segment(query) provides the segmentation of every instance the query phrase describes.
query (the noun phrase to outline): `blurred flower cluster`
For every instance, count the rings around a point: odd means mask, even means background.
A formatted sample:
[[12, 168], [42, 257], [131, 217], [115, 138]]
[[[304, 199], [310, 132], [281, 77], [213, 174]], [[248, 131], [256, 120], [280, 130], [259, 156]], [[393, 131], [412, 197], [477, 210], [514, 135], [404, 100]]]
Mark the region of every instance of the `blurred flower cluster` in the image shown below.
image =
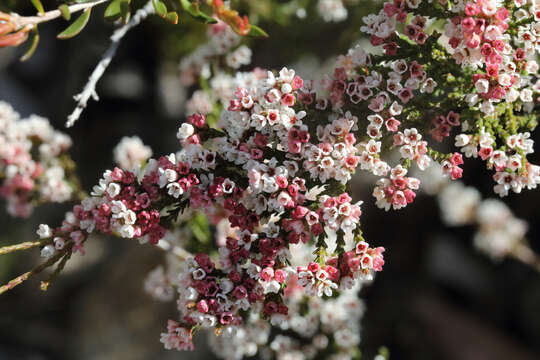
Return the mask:
[[73, 164], [66, 155], [72, 143], [71, 139], [66, 135], [53, 129], [48, 120], [34, 115], [23, 120], [6, 102], [0, 102], [0, 195], [8, 201], [7, 211], [12, 215], [22, 217], [28, 217], [32, 212], [33, 206], [48, 202], [63, 202], [72, 199], [78, 188], [77, 184], [72, 181]]

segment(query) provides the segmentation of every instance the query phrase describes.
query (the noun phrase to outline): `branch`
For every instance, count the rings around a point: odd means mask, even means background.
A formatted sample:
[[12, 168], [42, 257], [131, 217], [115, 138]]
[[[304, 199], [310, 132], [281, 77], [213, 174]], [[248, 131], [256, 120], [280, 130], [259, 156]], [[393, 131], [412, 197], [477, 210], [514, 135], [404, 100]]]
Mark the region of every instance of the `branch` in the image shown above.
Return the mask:
[[510, 253], [511, 256], [520, 261], [530, 266], [536, 270], [540, 272], [540, 259], [538, 256], [529, 246], [522, 242], [517, 245]]
[[20, 284], [27, 280], [34, 275], [38, 274], [48, 267], [51, 266], [58, 261], [61, 257], [65, 255], [65, 252], [60, 252], [41, 264], [30, 271], [23, 274], [9, 281], [6, 285], [0, 286], [0, 295]]
[[[14, 20], [14, 22], [17, 26], [17, 28], [33, 27], [37, 24], [50, 21], [59, 17], [62, 15], [60, 10], [52, 10], [39, 15], [35, 16], [22, 17], [16, 14], [11, 15]], [[69, 12], [73, 13], [91, 8], [102, 3], [110, 1], [111, 0], [97, 0], [89, 2], [80, 4], [76, 4], [69, 6]]]
[[129, 30], [140, 24], [144, 19], [155, 12], [154, 8], [150, 0], [143, 8], [139, 9], [128, 23], [115, 31], [111, 37], [111, 44], [90, 76], [88, 82], [83, 89], [82, 92], [73, 97], [77, 101], [77, 105], [73, 112], [69, 115], [66, 123], [66, 127], [71, 127], [79, 118], [86, 107], [89, 99], [91, 96], [97, 102], [99, 98], [96, 92], [96, 84], [103, 75], [109, 65], [117, 50], [121, 40]]
[[49, 238], [44, 241], [28, 242], [21, 243], [19, 244], [2, 247], [0, 249], [0, 255], [4, 255], [15, 251], [26, 250], [37, 246], [41, 246], [48, 242], [52, 242]]
[[193, 255], [182, 247], [175, 245], [171, 245], [171, 243], [163, 239], [160, 239], [157, 245], [157, 247], [167, 252], [169, 252], [173, 254], [182, 260], [185, 260], [190, 257], [193, 257]]

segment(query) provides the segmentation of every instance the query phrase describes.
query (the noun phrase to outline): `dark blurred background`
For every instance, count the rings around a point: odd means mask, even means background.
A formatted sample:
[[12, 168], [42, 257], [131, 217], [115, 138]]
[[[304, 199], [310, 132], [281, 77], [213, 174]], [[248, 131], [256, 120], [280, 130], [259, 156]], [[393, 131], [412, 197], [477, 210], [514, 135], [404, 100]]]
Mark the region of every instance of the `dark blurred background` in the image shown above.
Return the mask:
[[[389, 347], [392, 359], [491, 359], [540, 359], [540, 273], [511, 259], [496, 264], [472, 246], [473, 227], [448, 229], [441, 223], [437, 203], [432, 197], [422, 196], [404, 210], [387, 213], [374, 207], [370, 185], [357, 185], [357, 198], [365, 200], [362, 219], [365, 236], [370, 242], [387, 248], [385, 268], [372, 285], [361, 290], [369, 310], [362, 322], [362, 349], [370, 359], [381, 344]], [[68, 133], [75, 141], [71, 153], [77, 163], [84, 187], [88, 190], [112, 163], [112, 149], [124, 135], [137, 135], [153, 149], [155, 155], [177, 151], [176, 130], [183, 119], [183, 106], [192, 89], [183, 89], [178, 82], [177, 65], [182, 55], [192, 50], [204, 38], [205, 28], [188, 20], [177, 26], [169, 25], [152, 18], [126, 35], [111, 65], [98, 85], [99, 102], [92, 101], [76, 125], [67, 131], [62, 125], [74, 106], [72, 96], [81, 90], [88, 76], [108, 45], [113, 26], [94, 15], [87, 28], [75, 39], [61, 42], [54, 37], [67, 25], [61, 20], [41, 27], [41, 43], [34, 57], [26, 63], [17, 62], [23, 49], [0, 49], [0, 99], [9, 102], [23, 116], [35, 113], [48, 118], [55, 127]], [[195, 353], [180, 353], [163, 350], [158, 334], [165, 329], [167, 319], [176, 317], [175, 305], [155, 302], [143, 290], [143, 278], [162, 260], [160, 250], [114, 238], [98, 238], [88, 244], [86, 257], [76, 257], [48, 292], [42, 293], [36, 279], [0, 297], [0, 359], [34, 360], [57, 359], [179, 359], [212, 358], [202, 344]], [[328, 24], [316, 19], [293, 20], [289, 26], [267, 21], [261, 24], [270, 35], [270, 39], [251, 42], [254, 56], [253, 66], [274, 68], [297, 63], [308, 54], [315, 69], [326, 60], [345, 51], [359, 36], [360, 17], [377, 6], [364, 0], [350, 12], [348, 21], [338, 24]], [[40, 207], [28, 220], [13, 219], [0, 208], [0, 246], [33, 239], [38, 223], [59, 224], [70, 204]], [[530, 223], [529, 237], [533, 248], [540, 251], [537, 204], [540, 200], [540, 190], [504, 198], [516, 215]], [[0, 258], [0, 282], [5, 282], [29, 268], [31, 263], [39, 260], [36, 252], [6, 256]], [[465, 182], [476, 187], [486, 196], [492, 196], [492, 180], [479, 161], [469, 161], [465, 167]], [[0, 0], [0, 6], [15, 6], [16, 1]], [[19, 11], [31, 13], [31, 8], [23, 6]], [[530, 161], [539, 163], [538, 156], [533, 155]]]

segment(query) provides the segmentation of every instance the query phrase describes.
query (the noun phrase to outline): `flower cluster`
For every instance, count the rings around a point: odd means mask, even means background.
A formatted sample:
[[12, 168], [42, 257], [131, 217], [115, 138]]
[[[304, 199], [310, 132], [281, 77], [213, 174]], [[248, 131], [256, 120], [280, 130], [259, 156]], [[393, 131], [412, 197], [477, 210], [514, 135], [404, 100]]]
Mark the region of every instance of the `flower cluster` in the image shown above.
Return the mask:
[[224, 22], [218, 20], [218, 23], [208, 26], [208, 33], [209, 42], [200, 46], [193, 52], [184, 58], [179, 65], [181, 76], [181, 81], [183, 85], [188, 86], [196, 82], [199, 77], [208, 78], [210, 77], [212, 59], [222, 56], [226, 54], [226, 64], [232, 68], [236, 69], [251, 62], [251, 50], [245, 46], [238, 47], [241, 41], [241, 36], [237, 34]]
[[30, 215], [34, 206], [41, 203], [52, 202], [64, 202], [71, 199], [75, 191], [76, 184], [70, 183], [72, 163], [65, 154], [71, 145], [71, 139], [66, 135], [53, 129], [48, 120], [34, 115], [23, 120], [6, 102], [0, 102], [0, 195], [8, 201], [7, 209], [9, 213], [14, 216], [26, 217]]
[[392, 170], [389, 178], [382, 178], [377, 181], [376, 186], [373, 192], [373, 196], [377, 199], [376, 203], [378, 207], [388, 210], [392, 207], [396, 209], [404, 208], [407, 204], [412, 202], [416, 196], [415, 190], [419, 188], [420, 181], [416, 178], [412, 177], [406, 177], [407, 170], [399, 165]]
[[218, 357], [225, 359], [238, 359], [258, 355], [268, 355], [276, 359], [286, 359], [292, 357], [299, 359], [313, 359], [320, 352], [330, 347], [334, 348], [333, 355], [348, 358], [357, 354], [357, 348], [360, 342], [360, 328], [359, 323], [364, 312], [363, 302], [357, 296], [357, 289], [345, 290], [339, 297], [326, 300], [320, 298], [302, 296], [302, 290], [291, 286], [287, 289], [285, 300], [290, 313], [281, 320], [279, 324], [270, 327], [265, 320], [257, 316], [251, 316], [243, 326], [237, 326], [219, 336], [209, 335], [210, 347]]
[[460, 114], [451, 111], [445, 116], [441, 115], [434, 117], [432, 121], [434, 128], [430, 132], [431, 137], [436, 140], [440, 142], [446, 137], [448, 137], [452, 128], [460, 125]]
[[529, 163], [526, 158], [527, 154], [533, 153], [533, 140], [529, 138], [531, 133], [527, 132], [510, 135], [506, 138], [506, 143], [497, 149], [496, 139], [489, 133], [482, 129], [481, 133], [474, 135], [460, 134], [456, 136], [455, 145], [461, 147], [461, 151], [468, 157], [479, 157], [487, 162], [488, 167], [492, 168], [496, 171], [493, 178], [497, 184], [494, 187], [494, 191], [502, 197], [508, 195], [509, 189], [519, 194], [523, 188], [534, 189], [540, 182], [540, 167]]
[[[513, 102], [519, 99], [525, 103], [532, 102], [533, 91], [522, 78], [522, 74], [535, 74], [538, 70], [538, 64], [533, 60], [527, 60], [527, 53], [532, 54], [535, 50], [530, 45], [525, 48], [514, 48], [512, 43], [526, 42], [529, 37], [522, 32], [515, 40], [509, 36], [511, 15], [510, 10], [505, 7], [503, 3], [492, 1], [465, 2], [463, 10], [455, 6], [454, 11], [460, 14], [447, 23], [445, 33], [449, 39], [450, 51], [458, 64], [485, 69], [473, 76], [474, 93], [469, 94], [468, 99], [469, 104], [481, 103], [479, 107], [486, 114], [491, 114], [495, 112], [494, 104], [503, 99], [508, 102]], [[521, 18], [524, 9], [517, 10]], [[517, 7], [521, 7], [521, 2], [517, 2]]]
[[[271, 319], [271, 324], [255, 312], [244, 318], [244, 322], [228, 326], [218, 337], [210, 331], [208, 335], [211, 348], [216, 356], [225, 359], [239, 359], [258, 355], [281, 359], [293, 356], [300, 359], [312, 359], [321, 351], [330, 347], [335, 349], [333, 355], [346, 357], [357, 356], [360, 339], [360, 320], [364, 312], [364, 305], [357, 295], [361, 283], [328, 299], [306, 296], [304, 290], [296, 276], [289, 280], [284, 292], [284, 302], [289, 311], [285, 314], [274, 314]], [[169, 270], [166, 274], [161, 266], [151, 272], [145, 284], [145, 288], [155, 299], [170, 301], [169, 295], [173, 288], [182, 288], [182, 275], [186, 270], [191, 272], [190, 265], [186, 265], [186, 259], [181, 256], [168, 256], [166, 264]], [[178, 328], [178, 322], [170, 320], [167, 333], [162, 333], [162, 341], [167, 348], [180, 348], [188, 346], [191, 334]], [[292, 267], [309, 261], [313, 247], [302, 245], [290, 247], [290, 259]], [[174, 231], [166, 236], [168, 243], [185, 247], [192, 241], [192, 235]], [[268, 268], [261, 272], [261, 284], [281, 276], [271, 273]], [[230, 234], [230, 230], [217, 227], [219, 237]], [[206, 306], [202, 303], [196, 307], [208, 314], [210, 310], [206, 311]], [[174, 276], [170, 276], [171, 269], [175, 269]], [[215, 250], [227, 245], [216, 245]]]

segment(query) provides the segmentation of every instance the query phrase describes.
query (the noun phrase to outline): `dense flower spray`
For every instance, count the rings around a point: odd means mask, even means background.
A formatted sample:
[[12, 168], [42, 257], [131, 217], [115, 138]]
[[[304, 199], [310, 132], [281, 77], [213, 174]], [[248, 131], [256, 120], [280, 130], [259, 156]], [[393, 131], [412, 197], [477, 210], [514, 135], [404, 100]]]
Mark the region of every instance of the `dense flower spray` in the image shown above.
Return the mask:
[[[482, 0], [472, 2], [397, 0], [385, 3], [379, 13], [366, 16], [361, 31], [368, 35], [375, 50], [370, 54], [358, 45], [339, 58], [333, 72], [317, 83], [303, 79], [293, 69], [283, 68], [278, 72], [257, 69], [232, 75], [228, 71], [250, 63], [251, 53], [234, 33], [221, 22], [209, 28], [210, 45], [203, 45], [180, 65], [183, 80], [187, 85], [202, 77], [207, 87], [194, 93], [189, 103], [189, 115], [176, 134], [181, 151], [147, 161], [142, 167], [136, 164], [150, 155], [141, 143], [121, 144], [116, 157], [121, 167], [106, 171], [90, 194], [68, 214], [60, 228], [41, 225], [38, 231], [45, 267], [60, 261], [59, 270], [73, 252], [82, 252], [90, 233], [97, 231], [164, 247], [169, 230], [181, 222], [184, 215], [200, 215], [218, 230], [213, 249], [186, 254], [174, 280], [162, 285], [165, 271], [156, 271], [146, 289], [168, 299], [172, 282], [178, 291], [178, 320], [170, 320], [161, 339], [167, 349], [193, 349], [192, 334], [204, 327], [229, 335], [253, 326], [287, 328], [300, 310], [295, 293], [314, 308], [326, 302], [340, 302], [364, 280], [383, 269], [385, 248], [370, 245], [363, 237], [360, 227], [362, 201], [353, 201], [349, 187], [353, 175], [362, 172], [375, 176], [372, 193], [378, 208], [398, 210], [413, 202], [422, 182], [410, 172], [439, 166], [444, 175], [454, 180], [463, 177], [463, 157], [480, 157], [494, 173], [494, 191], [501, 196], [540, 184], [540, 168], [526, 160], [534, 148], [529, 132], [535, 128], [538, 97], [538, 66], [532, 58], [536, 52], [536, 5], [523, 2], [506, 3]], [[346, 350], [358, 343], [356, 335], [337, 336], [337, 328], [332, 341]], [[435, 149], [455, 131], [455, 151], [443, 152]], [[23, 281], [42, 268], [14, 280], [0, 289], [0, 293]], [[245, 31], [249, 24], [235, 17], [236, 33]], [[291, 345], [275, 338], [269, 346], [277, 349]], [[309, 254], [299, 262], [292, 261], [295, 250]], [[339, 2], [320, 1], [318, 7], [331, 6], [339, 10]], [[224, 22], [232, 14], [217, 1]], [[326, 342], [322, 337], [315, 341], [315, 348]], [[211, 67], [210, 62], [222, 64], [224, 68]], [[332, 15], [336, 21], [343, 15], [336, 12]], [[130, 147], [135, 155], [124, 156]], [[255, 353], [250, 348], [240, 355]]]

